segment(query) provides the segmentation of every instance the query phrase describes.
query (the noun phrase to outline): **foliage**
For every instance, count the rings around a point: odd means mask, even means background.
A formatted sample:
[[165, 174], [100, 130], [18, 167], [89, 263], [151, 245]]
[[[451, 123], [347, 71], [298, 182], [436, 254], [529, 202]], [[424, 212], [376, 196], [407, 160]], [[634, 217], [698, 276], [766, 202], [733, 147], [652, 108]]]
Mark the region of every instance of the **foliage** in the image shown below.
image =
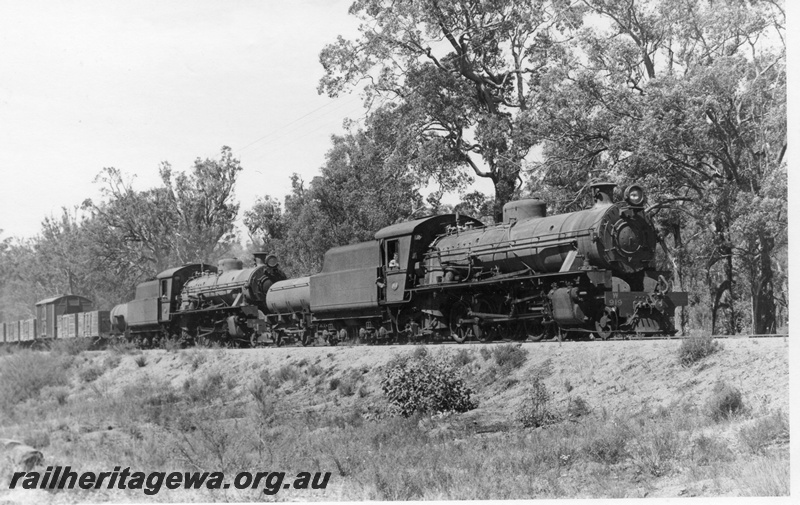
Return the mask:
[[292, 176], [292, 193], [286, 197], [283, 206], [269, 195], [259, 199], [253, 209], [244, 212], [244, 223], [255, 243], [278, 255], [288, 275], [306, 275], [321, 270], [324, 253], [332, 247], [373, 240], [375, 232], [381, 228], [407, 219], [425, 209], [418, 191], [419, 182], [402, 163], [397, 164], [389, 163], [392, 153], [386, 144], [392, 132], [369, 127], [364, 130], [348, 131], [344, 136], [332, 136], [332, 147], [326, 155], [326, 163], [321, 169], [321, 175], [314, 178], [308, 186], [297, 174]]
[[472, 399], [473, 390], [466, 386], [452, 362], [445, 356], [432, 357], [426, 354], [418, 357], [409, 356], [389, 364], [381, 383], [381, 388], [388, 398], [390, 405], [394, 411], [406, 417], [415, 413], [430, 414], [455, 411], [464, 412], [474, 409], [477, 405]]
[[584, 398], [580, 396], [576, 396], [574, 399], [570, 398], [566, 413], [567, 418], [571, 419], [575, 419], [586, 416], [591, 413], [591, 409], [588, 403]]
[[235, 246], [234, 222], [239, 208], [233, 194], [236, 178], [242, 168], [227, 147], [223, 147], [219, 160], [196, 160], [190, 173], [175, 173], [167, 162], [160, 167], [162, 186], [144, 190], [134, 190], [133, 183], [117, 168], [105, 168], [95, 181], [103, 184], [101, 202], [85, 200], [81, 209], [62, 209], [60, 216], [44, 218], [39, 235], [29, 239], [6, 240], [0, 241], [0, 270], [4, 275], [0, 287], [0, 318], [6, 321], [32, 317], [32, 308], [37, 301], [58, 294], [77, 294], [93, 299], [98, 310], [108, 310], [118, 303], [132, 298], [136, 284], [153, 277], [158, 271], [193, 261], [210, 261]]
[[536, 142], [528, 112], [534, 101], [541, 76], [549, 68], [562, 64], [563, 43], [568, 31], [580, 27], [582, 6], [557, 0], [529, 3], [510, 0], [487, 2], [359, 0], [351, 8], [349, 12], [361, 20], [360, 36], [354, 40], [339, 39], [322, 50], [320, 57], [325, 73], [318, 86], [320, 91], [334, 97], [363, 82], [366, 101], [370, 105], [378, 99], [393, 101], [378, 110], [388, 116], [397, 135], [395, 143], [421, 177], [432, 180], [444, 191], [462, 187], [469, 181], [468, 173], [491, 179], [495, 187], [494, 217], [499, 220], [502, 205], [512, 197], [516, 188], [523, 160]]
[[522, 348], [521, 344], [510, 344], [497, 345], [492, 347], [491, 352], [501, 372], [506, 375], [519, 368], [527, 361], [528, 351]]
[[228, 147], [222, 147], [219, 160], [196, 158], [190, 173], [174, 173], [170, 163], [164, 162], [159, 169], [162, 186], [142, 191], [134, 190], [132, 180], [126, 180], [122, 172], [114, 168], [106, 168], [95, 180], [105, 185], [102, 189], [104, 200], [98, 203], [86, 199], [83, 208], [91, 214], [86, 227], [96, 268], [116, 278], [117, 282], [131, 291], [135, 285], [163, 270], [179, 264], [208, 261], [226, 252], [235, 238], [234, 223], [239, 207], [234, 198], [234, 188], [237, 177], [242, 168]]
[[744, 410], [744, 404], [740, 390], [723, 382], [718, 382], [715, 386], [712, 393], [707, 402], [707, 409], [710, 416], [714, 421], [718, 422], [724, 420], [730, 419]]
[[706, 357], [719, 351], [722, 347], [714, 338], [708, 335], [697, 337], [694, 336], [683, 339], [678, 350], [678, 357], [680, 364], [686, 367], [690, 366]]
[[524, 427], [529, 428], [536, 428], [556, 423], [559, 419], [551, 409], [550, 404], [552, 396], [547, 389], [541, 377], [535, 376], [528, 386], [520, 408], [518, 412], [518, 418]]
[[774, 444], [789, 443], [789, 426], [788, 417], [785, 413], [778, 411], [759, 419], [750, 425], [742, 427], [737, 434], [740, 441], [751, 453], [758, 454], [764, 454], [769, 446]]
[[88, 383], [93, 382], [102, 376], [105, 371], [101, 366], [95, 365], [91, 365], [79, 371], [79, 377], [82, 382]]
[[692, 457], [698, 464], [702, 465], [715, 464], [731, 460], [734, 456], [726, 441], [716, 437], [701, 434], [694, 442], [692, 448]]
[[624, 425], [615, 422], [596, 432], [592, 433], [582, 448], [583, 451], [591, 460], [608, 465], [612, 465], [619, 462], [628, 455], [626, 444], [631, 435]]
[[542, 77], [531, 121], [542, 141], [542, 161], [534, 164], [529, 188], [556, 200], [556, 209], [574, 209], [594, 179], [609, 179], [621, 184], [635, 182], [646, 185], [652, 198], [650, 211], [674, 253], [665, 259], [676, 272], [676, 287], [694, 292], [689, 311], [678, 313], [682, 327], [693, 313], [713, 332], [736, 333], [749, 325], [757, 333], [774, 332], [784, 274], [779, 262], [787, 241], [786, 174], [786, 144], [785, 13], [778, 2], [725, 3], [678, 0], [642, 0], [626, 3], [586, 0], [587, 14], [601, 21], [578, 31], [565, 57], [570, 63], [549, 69]]
[[67, 380], [67, 367], [70, 362], [69, 358], [49, 353], [24, 351], [3, 357], [0, 369], [0, 404], [7, 412], [16, 404], [29, 399], [37, 398], [40, 392], [45, 388], [64, 384]]

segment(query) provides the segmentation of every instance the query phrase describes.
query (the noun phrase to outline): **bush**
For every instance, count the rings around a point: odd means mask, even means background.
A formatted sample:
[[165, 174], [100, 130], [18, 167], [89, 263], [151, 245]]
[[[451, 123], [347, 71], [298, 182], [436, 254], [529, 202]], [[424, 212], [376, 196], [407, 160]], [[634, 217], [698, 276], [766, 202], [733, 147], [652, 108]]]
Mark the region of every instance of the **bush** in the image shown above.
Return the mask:
[[705, 435], [701, 435], [693, 442], [692, 453], [692, 458], [700, 465], [706, 465], [734, 460], [734, 456], [727, 443], [722, 439]]
[[80, 372], [79, 375], [80, 379], [87, 384], [96, 380], [103, 375], [104, 369], [98, 366], [92, 365], [85, 369]]
[[49, 386], [58, 386], [64, 384], [68, 381], [66, 370], [69, 364], [68, 359], [53, 354], [27, 351], [23, 351], [4, 358], [0, 367], [0, 406], [8, 407], [26, 400], [37, 397], [42, 389]]
[[570, 399], [567, 409], [567, 417], [573, 419], [574, 419], [588, 415], [591, 411], [591, 410], [588, 404], [581, 396], [577, 396], [574, 400]]
[[103, 367], [107, 369], [113, 369], [118, 367], [121, 362], [121, 357], [117, 355], [108, 355], [103, 361]]
[[549, 406], [551, 395], [547, 390], [545, 385], [540, 377], [534, 377], [527, 391], [521, 407], [518, 413], [518, 418], [525, 428], [538, 427], [554, 424], [558, 418], [550, 411]]
[[491, 352], [501, 372], [505, 374], [511, 373], [512, 371], [521, 367], [527, 359], [528, 351], [522, 348], [520, 344], [505, 344], [492, 347]]
[[646, 473], [658, 478], [669, 473], [673, 468], [673, 462], [680, 457], [684, 445], [684, 441], [680, 433], [675, 430], [673, 426], [653, 424], [642, 427], [633, 440], [631, 452], [635, 465], [642, 473]]
[[383, 391], [387, 396], [392, 409], [403, 416], [408, 417], [415, 413], [432, 414], [454, 411], [463, 412], [473, 409], [478, 405], [471, 398], [473, 391], [467, 387], [450, 360], [441, 357], [432, 357], [415, 351], [414, 356], [408, 356], [404, 359], [398, 359], [389, 364], [381, 385]]
[[679, 361], [683, 366], [688, 367], [706, 357], [716, 352], [721, 349], [721, 345], [714, 339], [710, 336], [706, 335], [701, 337], [691, 337], [683, 340], [678, 350], [678, 355]]
[[452, 362], [455, 366], [460, 367], [467, 366], [472, 362], [474, 358], [473, 354], [469, 351], [465, 349], [460, 349], [452, 355]]
[[135, 358], [134, 357], [134, 361], [138, 367], [142, 367], [146, 366], [147, 363], [146, 358], [144, 355], [140, 355]]
[[778, 411], [766, 417], [760, 419], [753, 424], [742, 428], [739, 432], [739, 440], [749, 452], [756, 454], [764, 454], [769, 446], [775, 443], [789, 443], [789, 425], [787, 416], [782, 412]]
[[56, 339], [51, 346], [51, 350], [56, 353], [74, 356], [90, 349], [92, 345], [91, 340], [86, 338], [68, 338], [64, 339]]
[[721, 382], [715, 385], [713, 392], [707, 403], [709, 414], [714, 421], [718, 422], [724, 419], [729, 419], [745, 409], [741, 393], [738, 389]]
[[286, 364], [281, 366], [275, 374], [275, 378], [278, 384], [281, 384], [288, 381], [292, 381], [297, 380], [301, 377], [301, 373], [295, 365]]
[[337, 388], [338, 392], [343, 396], [351, 396], [355, 394], [355, 381], [351, 378], [347, 378], [338, 383]]
[[628, 435], [625, 430], [615, 425], [610, 426], [595, 433], [583, 446], [583, 452], [591, 459], [596, 462], [611, 465], [619, 462], [627, 455], [626, 442]]

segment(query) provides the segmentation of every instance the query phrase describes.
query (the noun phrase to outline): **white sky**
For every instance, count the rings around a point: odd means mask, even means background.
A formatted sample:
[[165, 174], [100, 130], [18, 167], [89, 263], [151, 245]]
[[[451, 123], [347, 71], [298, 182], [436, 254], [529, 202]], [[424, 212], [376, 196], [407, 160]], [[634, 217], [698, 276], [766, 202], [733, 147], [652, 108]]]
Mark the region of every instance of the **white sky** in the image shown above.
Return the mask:
[[138, 190], [158, 185], [158, 163], [169, 160], [175, 170], [189, 170], [195, 158], [217, 157], [221, 146], [229, 145], [244, 167], [235, 191], [243, 210], [250, 208], [258, 197], [267, 194], [283, 199], [290, 189], [289, 175], [298, 171], [307, 182], [318, 173], [330, 144], [330, 134], [341, 133], [342, 120], [364, 114], [358, 95], [344, 95], [335, 101], [317, 94], [316, 87], [323, 72], [317, 54], [338, 35], [355, 36], [358, 19], [346, 13], [353, 0], [249, 1], [44, 1], [0, 0], [0, 172], [4, 176], [0, 201], [0, 237], [36, 235], [45, 216], [60, 216], [62, 206], [77, 206], [86, 198], [98, 199], [100, 185], [92, 182], [103, 167], [113, 166], [130, 175], [137, 174], [135, 186]]

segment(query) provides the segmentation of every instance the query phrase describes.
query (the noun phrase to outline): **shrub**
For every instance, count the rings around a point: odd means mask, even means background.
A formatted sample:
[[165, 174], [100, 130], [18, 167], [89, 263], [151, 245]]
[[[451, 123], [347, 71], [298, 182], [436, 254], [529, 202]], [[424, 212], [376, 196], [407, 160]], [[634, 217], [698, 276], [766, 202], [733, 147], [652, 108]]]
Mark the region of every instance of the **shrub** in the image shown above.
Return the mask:
[[108, 350], [113, 353], [118, 354], [129, 354], [137, 352], [137, 346], [132, 342], [120, 339], [117, 339], [108, 345]]
[[505, 344], [492, 347], [491, 352], [501, 372], [507, 374], [521, 367], [527, 359], [528, 351], [522, 348], [521, 344]]
[[403, 416], [407, 417], [415, 413], [433, 414], [452, 411], [463, 412], [476, 408], [476, 404], [471, 398], [473, 391], [465, 385], [456, 368], [450, 361], [441, 357], [434, 357], [415, 351], [414, 355], [389, 364], [381, 383], [382, 390], [387, 396], [392, 409]]
[[684, 444], [680, 434], [674, 430], [672, 426], [651, 425], [643, 428], [633, 440], [633, 447], [631, 451], [635, 463], [639, 470], [655, 477], [664, 476], [672, 470], [673, 461], [680, 456]]
[[23, 443], [36, 449], [42, 449], [50, 446], [50, 439], [49, 434], [45, 431], [37, 431], [23, 438]]
[[200, 350], [196, 349], [192, 349], [181, 352], [182, 358], [186, 360], [190, 364], [192, 371], [196, 371], [200, 366], [206, 362], [207, 358], [206, 354]]
[[620, 462], [627, 455], [626, 442], [628, 435], [625, 430], [614, 424], [609, 426], [594, 433], [584, 445], [582, 449], [585, 454], [591, 459], [599, 463], [610, 465]]
[[567, 409], [567, 417], [574, 419], [588, 415], [591, 411], [591, 410], [588, 404], [581, 396], [577, 396], [574, 400], [570, 399]]
[[182, 345], [181, 338], [169, 337], [161, 339], [158, 345], [163, 349], [169, 352], [175, 352], [181, 349]]
[[109, 355], [104, 359], [103, 364], [104, 368], [113, 369], [118, 367], [121, 361], [121, 357], [117, 355]]
[[89, 350], [92, 344], [90, 340], [85, 338], [69, 338], [65, 339], [56, 339], [51, 346], [51, 350], [56, 353], [74, 356], [80, 354], [85, 351]]
[[286, 364], [281, 366], [275, 374], [275, 378], [278, 382], [278, 384], [299, 379], [301, 375], [298, 369], [294, 365]]
[[743, 410], [744, 406], [741, 393], [738, 389], [721, 382], [718, 382], [715, 386], [712, 394], [707, 403], [709, 414], [714, 421], [718, 422], [724, 419], [729, 419]]
[[355, 394], [355, 382], [351, 379], [346, 379], [339, 382], [337, 388], [338, 392], [344, 396], [351, 396]]
[[698, 337], [690, 337], [683, 340], [678, 350], [678, 355], [679, 361], [683, 366], [688, 367], [721, 349], [721, 345], [714, 339], [710, 335]]
[[544, 383], [540, 377], [534, 377], [531, 383], [527, 388], [526, 395], [523, 399], [522, 404], [518, 412], [518, 419], [526, 428], [545, 426], [557, 422], [557, 417], [550, 411], [549, 404], [551, 397]]
[[68, 360], [53, 354], [27, 351], [23, 351], [4, 358], [0, 370], [0, 406], [10, 406], [29, 399], [37, 397], [42, 389], [49, 386], [58, 386], [66, 383], [68, 379], [66, 371]]
[[58, 405], [65, 405], [67, 402], [70, 393], [69, 388], [62, 386], [57, 386], [55, 387], [49, 387], [43, 388], [40, 394], [41, 397], [51, 399], [56, 401]]
[[740, 441], [749, 452], [756, 454], [761, 454], [765, 453], [767, 448], [774, 443], [788, 443], [789, 439], [789, 425], [787, 417], [783, 412], [779, 411], [760, 419], [751, 425], [741, 428], [738, 434]]
[[96, 380], [103, 375], [104, 371], [101, 367], [92, 365], [82, 370], [79, 374], [80, 379], [84, 382], [88, 383], [92, 382]]
[[306, 372], [310, 377], [316, 377], [320, 375], [324, 372], [324, 369], [320, 366], [316, 364], [312, 364], [307, 367]]
[[452, 362], [455, 366], [460, 367], [466, 366], [472, 362], [474, 358], [473, 354], [469, 351], [465, 349], [460, 349], [452, 355]]
[[699, 465], [706, 465], [721, 462], [731, 461], [733, 458], [733, 453], [726, 442], [717, 438], [704, 435], [700, 435], [694, 442], [692, 448], [692, 457]]
[[190, 377], [183, 383], [183, 389], [186, 395], [191, 402], [197, 402], [205, 404], [209, 404], [222, 395], [222, 388], [224, 381], [223, 375], [219, 372], [212, 372], [199, 381], [194, 377]]
[[144, 355], [138, 355], [134, 360], [134, 361], [138, 367], [142, 367], [146, 366], [147, 363], [146, 358]]

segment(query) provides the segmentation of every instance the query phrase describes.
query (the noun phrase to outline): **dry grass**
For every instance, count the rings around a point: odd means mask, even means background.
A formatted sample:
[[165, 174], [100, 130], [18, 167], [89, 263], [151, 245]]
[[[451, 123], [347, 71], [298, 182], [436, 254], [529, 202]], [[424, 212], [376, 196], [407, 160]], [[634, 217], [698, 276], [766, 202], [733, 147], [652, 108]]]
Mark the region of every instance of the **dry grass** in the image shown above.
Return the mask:
[[[263, 468], [292, 472], [334, 472], [328, 490], [278, 494], [281, 500], [447, 500], [565, 498], [637, 498], [662, 488], [669, 497], [684, 494], [720, 495], [735, 491], [754, 496], [788, 495], [788, 428], [785, 414], [739, 410], [736, 416], [713, 420], [705, 409], [681, 404], [606, 413], [601, 405], [591, 405], [556, 376], [549, 361], [511, 373], [522, 384], [540, 384], [539, 397], [551, 420], [526, 429], [520, 422], [490, 430], [474, 423], [470, 413], [404, 417], [387, 415], [388, 403], [377, 386], [386, 368], [340, 367], [335, 370], [316, 364], [289, 362], [277, 367], [257, 367], [248, 379], [213, 365], [210, 358], [194, 368], [191, 359], [175, 359], [191, 370], [187, 380], [172, 382], [150, 375], [115, 390], [103, 389], [109, 380], [81, 381], [81, 372], [106, 363], [101, 355], [78, 368], [63, 354], [19, 354], [3, 357], [2, 376], [26, 393], [1, 397], [14, 411], [14, 420], [4, 419], [0, 435], [24, 439], [46, 448], [48, 464], [66, 463], [84, 470], [105, 470], [120, 465], [149, 470], [188, 471], [200, 469], [233, 472]], [[232, 491], [214, 493], [199, 490], [195, 495], [161, 493], [159, 499], [189, 501], [262, 501], [260, 490]], [[141, 494], [108, 494], [70, 491], [69, 501], [139, 501], [151, 499]], [[117, 369], [105, 369], [105, 374], [151, 374], [156, 361], [143, 369], [124, 359]], [[476, 352], [456, 353], [452, 360], [475, 367]], [[568, 389], [569, 398], [565, 403], [552, 402], [553, 391]], [[7, 372], [33, 366], [43, 373], [32, 376]], [[477, 394], [496, 391], [497, 385], [475, 384]], [[417, 351], [407, 359], [424, 359], [427, 354]]]

